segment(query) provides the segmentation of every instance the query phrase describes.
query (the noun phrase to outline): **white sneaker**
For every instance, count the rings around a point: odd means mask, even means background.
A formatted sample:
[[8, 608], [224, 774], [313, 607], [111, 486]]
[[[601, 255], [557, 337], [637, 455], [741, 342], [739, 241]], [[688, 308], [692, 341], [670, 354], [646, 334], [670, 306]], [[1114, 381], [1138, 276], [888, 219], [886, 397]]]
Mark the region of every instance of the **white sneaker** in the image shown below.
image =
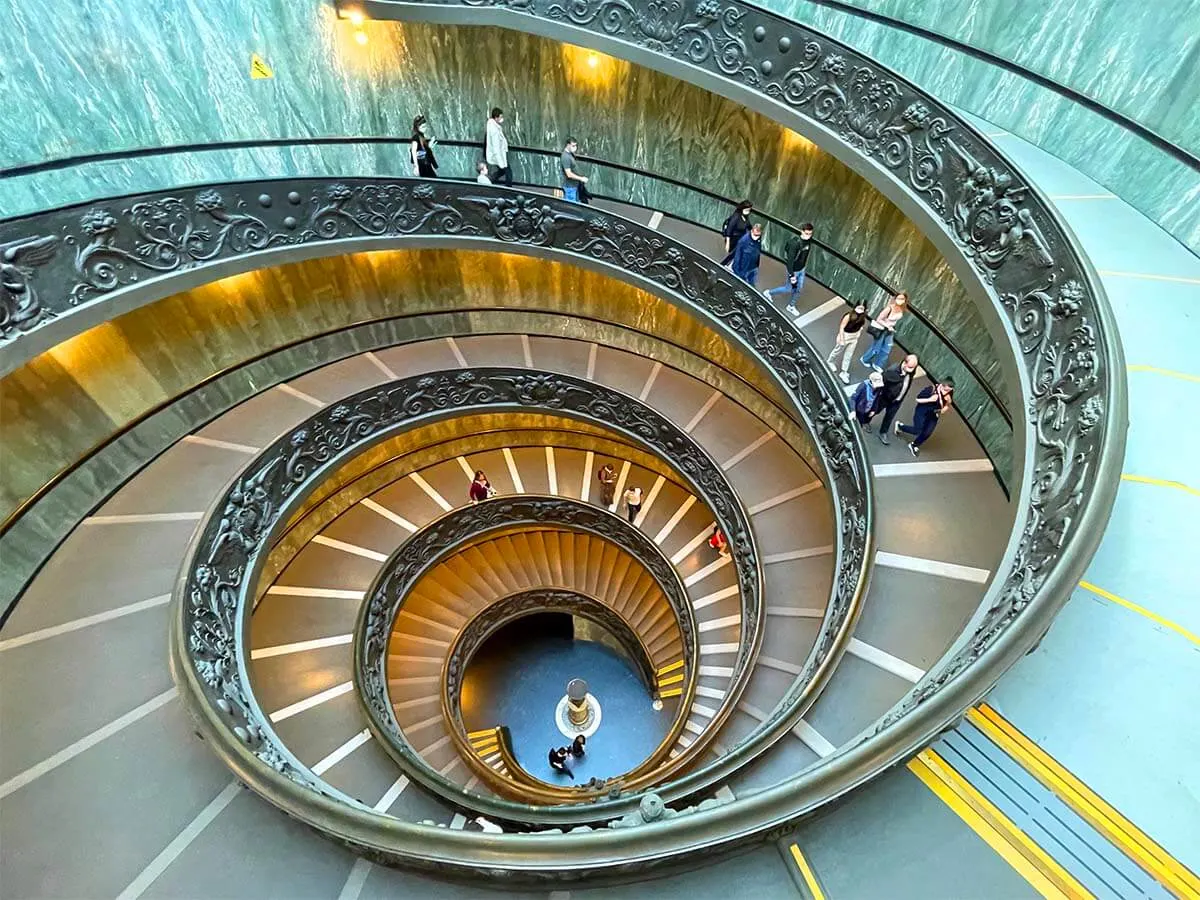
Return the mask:
[[838, 375], [843, 384], [850, 385], [850, 378], [847, 372], [842, 372]]
[[765, 299], [771, 302], [771, 294], [769, 290], [763, 290], [762, 293]]
[[786, 308], [787, 313], [793, 316], [799, 316], [798, 309], [793, 305], [789, 304]]

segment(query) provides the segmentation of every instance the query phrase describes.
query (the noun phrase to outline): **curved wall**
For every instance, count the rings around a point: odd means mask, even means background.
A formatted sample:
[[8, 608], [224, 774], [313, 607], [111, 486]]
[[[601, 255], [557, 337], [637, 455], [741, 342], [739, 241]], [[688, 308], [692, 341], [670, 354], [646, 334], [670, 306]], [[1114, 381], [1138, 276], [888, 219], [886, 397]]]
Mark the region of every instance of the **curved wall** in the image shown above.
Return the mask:
[[[751, 195], [761, 207], [793, 223], [814, 220], [821, 237], [891, 283], [907, 287], [918, 305], [973, 361], [997, 357], [989, 333], [944, 259], [907, 218], [864, 179], [801, 137], [758, 114], [679, 80], [597, 54], [597, 67], [588, 66], [589, 53], [555, 42], [495, 29], [368, 22], [369, 45], [354, 44], [351, 27], [319, 0], [280, 4], [264, 0], [212, 0], [192, 15], [166, 14], [154, 0], [131, 0], [117, 8], [84, 13], [62, 8], [40, 18], [22, 11], [16, 35], [45, 48], [35, 66], [27, 53], [16, 54], [12, 114], [27, 124], [0, 134], [0, 166], [80, 154], [213, 141], [328, 135], [406, 136], [416, 111], [426, 111], [438, 135], [478, 140], [488, 107], [503, 106], [510, 143], [553, 148], [574, 132], [585, 153], [692, 182], [728, 196]], [[8, 216], [94, 197], [183, 184], [285, 174], [404, 174], [403, 146], [206, 152], [90, 165], [0, 181], [0, 207]], [[669, 186], [607, 174], [596, 190], [718, 226], [726, 211]], [[878, 304], [875, 288], [847, 267], [816, 252], [810, 272], [835, 290]], [[468, 175], [472, 158], [446, 150], [442, 175]], [[273, 79], [249, 79], [250, 52], [261, 52], [276, 71]], [[1008, 395], [999, 367], [979, 364], [1003, 397]], [[940, 370], [936, 352], [926, 354], [930, 370]]]
[[[845, 3], [925, 28], [996, 54], [1069, 87], [1149, 127], [1174, 144], [1200, 155], [1200, 3], [1195, 0], [1151, 0], [1133, 5], [1112, 0], [889, 0], [840, 0]], [[938, 97], [1038, 145], [1099, 182], [1159, 224], [1193, 252], [1200, 253], [1200, 174], [1126, 129], [1062, 95], [960, 51], [813, 0], [757, 0], [762, 6], [818, 29], [879, 60]]]
[[[208, 377], [287, 344], [361, 323], [398, 316], [406, 317], [399, 342], [424, 340], [448, 334], [505, 330], [507, 322], [534, 331], [536, 310], [559, 314], [539, 322], [543, 332], [623, 345], [674, 366], [697, 367], [680, 347], [690, 347], [712, 363], [697, 373], [767, 420], [821, 470], [806, 436], [768, 403], [782, 401], [776, 388], [732, 345], [685, 312], [625, 283], [573, 266], [518, 255], [483, 252], [423, 250], [379, 252], [329, 257], [264, 269], [210, 283], [129, 312], [58, 345], [0, 380], [0, 438], [3, 442], [0, 517], [5, 516], [59, 471], [154, 407], [194, 387]], [[633, 330], [620, 336], [621, 327], [670, 336], [676, 348]]]

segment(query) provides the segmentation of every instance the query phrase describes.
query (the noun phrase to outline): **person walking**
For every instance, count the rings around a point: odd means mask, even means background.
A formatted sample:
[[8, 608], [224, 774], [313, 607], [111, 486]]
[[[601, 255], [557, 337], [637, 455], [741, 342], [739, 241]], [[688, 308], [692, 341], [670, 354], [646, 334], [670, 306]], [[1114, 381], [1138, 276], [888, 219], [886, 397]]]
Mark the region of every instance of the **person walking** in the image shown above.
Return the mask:
[[569, 751], [571, 756], [575, 759], [580, 759], [585, 755], [586, 737], [582, 734], [577, 734], [573, 741]]
[[569, 752], [566, 747], [561, 747], [557, 748], [551, 748], [548, 755], [549, 764], [552, 770], [560, 774], [566, 774], [573, 782], [575, 779], [574, 774], [566, 765], [566, 760]]
[[478, 162], [476, 167], [477, 175], [476, 179], [477, 183], [487, 185], [494, 184], [488, 174], [488, 164], [483, 161]]
[[754, 223], [748, 232], [743, 235], [736, 246], [731, 266], [733, 273], [747, 282], [752, 286], [756, 284], [761, 254], [761, 243], [763, 229], [761, 223]]
[[874, 340], [860, 361], [865, 366], [881, 371], [886, 364], [893, 345], [896, 326], [905, 314], [908, 302], [908, 294], [902, 290], [895, 297], [891, 298], [867, 328], [868, 332]]
[[511, 170], [508, 163], [508, 143], [502, 127], [503, 121], [503, 111], [498, 107], [493, 107], [485, 127], [485, 163], [491, 168], [489, 175], [493, 183], [502, 184], [511, 187], [513, 182]]
[[888, 437], [889, 431], [902, 403], [906, 397], [916, 373], [919, 358], [914, 354], [909, 354], [898, 364], [889, 368], [882, 373], [882, 385], [875, 404], [876, 412], [882, 411], [884, 416], [878, 435], [880, 442], [886, 445], [890, 443]]
[[869, 433], [872, 429], [870, 424], [871, 418], [878, 412], [877, 403], [883, 383], [883, 376], [879, 373], [872, 371], [864, 381], [860, 383], [851, 398], [851, 403], [855, 412], [856, 419], [862, 428]]
[[782, 285], [765, 292], [768, 298], [777, 293], [790, 292], [790, 298], [785, 312], [795, 317], [799, 314], [795, 303], [803, 288], [806, 268], [812, 244], [813, 234], [813, 224], [807, 222], [801, 226], [799, 233], [787, 241], [784, 251], [784, 261], [788, 280]]
[[560, 158], [560, 167], [562, 174], [562, 189], [566, 200], [584, 204], [588, 203], [590, 196], [587, 192], [586, 185], [589, 179], [577, 172], [577, 164], [575, 156], [578, 149], [578, 143], [574, 137], [568, 137]]
[[827, 359], [827, 365], [836, 372], [836, 358], [840, 352], [842, 356], [839, 377], [844, 384], [850, 384], [849, 368], [860, 337], [868, 322], [865, 304], [858, 303], [840, 321], [834, 346]]
[[469, 496], [472, 503], [477, 503], [496, 495], [496, 491], [492, 487], [483, 470], [476, 470], [475, 474], [469, 489]]
[[630, 488], [624, 492], [623, 498], [626, 506], [628, 521], [634, 523], [641, 508], [643, 500], [643, 493], [641, 488], [636, 486]]
[[731, 262], [738, 243], [744, 234], [750, 230], [751, 224], [749, 216], [753, 208], [752, 203], [748, 200], [743, 200], [737, 204], [734, 210], [722, 225], [721, 234], [724, 239], [725, 255], [721, 261], [721, 265], [726, 266]]
[[909, 451], [914, 457], [918, 457], [922, 446], [934, 432], [942, 415], [950, 411], [953, 405], [954, 381], [949, 377], [942, 381], [926, 387], [920, 391], [917, 397], [912, 425], [907, 425], [896, 421], [895, 434], [905, 433], [915, 438], [909, 443]]
[[727, 540], [719, 526], [714, 526], [713, 531], [708, 541], [708, 545], [713, 549], [717, 551], [719, 555], [728, 556], [730, 552]]
[[615, 485], [617, 477], [613, 467], [610, 463], [604, 463], [597, 472], [597, 478], [600, 484], [601, 502], [602, 506], [611, 508], [613, 506], [615, 497]]
[[437, 170], [438, 166], [433, 149], [436, 140], [429, 138], [429, 125], [424, 115], [418, 115], [413, 122], [412, 142], [410, 152], [410, 158], [413, 176], [430, 178], [437, 177]]

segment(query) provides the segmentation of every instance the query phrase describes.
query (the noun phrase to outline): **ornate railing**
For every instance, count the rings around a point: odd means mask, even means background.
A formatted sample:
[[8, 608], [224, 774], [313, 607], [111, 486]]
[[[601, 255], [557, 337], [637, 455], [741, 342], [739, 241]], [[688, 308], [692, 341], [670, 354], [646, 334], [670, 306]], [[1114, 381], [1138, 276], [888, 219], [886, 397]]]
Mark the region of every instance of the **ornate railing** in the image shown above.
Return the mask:
[[[647, 689], [654, 690], [655, 678], [649, 651], [635, 627], [616, 610], [599, 600], [571, 590], [540, 588], [524, 591], [501, 598], [482, 609], [462, 628], [452, 642], [442, 669], [441, 710], [456, 747], [476, 775], [498, 793], [527, 802], [535, 802], [537, 798], [522, 788], [533, 780], [539, 794], [555, 786], [531, 775], [516, 762], [511, 745], [506, 748], [516, 767], [514, 778], [506, 778], [484, 761], [465, 723], [461, 706], [462, 681], [474, 656], [487, 640], [501, 628], [533, 613], [554, 612], [585, 618], [604, 629], [619, 645], [623, 653], [636, 669]], [[684, 667], [687, 697], [681, 700], [677, 728], [673, 726], [659, 746], [647, 759], [662, 758], [662, 746], [673, 746], [686, 721], [687, 709], [694, 694], [695, 672], [695, 640], [691, 641], [692, 653], [688, 652], [688, 642], [680, 629], [685, 661]], [[579, 792], [570, 792], [563, 799], [584, 799]], [[617, 785], [617, 779], [609, 779], [605, 785], [606, 789]], [[498, 735], [501, 745], [506, 740]]]
[[[600, 49], [710, 88], [802, 133], [864, 175], [908, 214], [942, 251], [1001, 342], [1012, 348], [1010, 380], [1017, 397], [1010, 407], [1024, 411], [1014, 421], [1014, 501], [1018, 509], [1013, 537], [984, 601], [964, 633], [913, 690], [836, 760], [866, 760], [881, 752], [894, 761], [920, 747], [980, 696], [1043, 635], [1090, 559], [1112, 506], [1119, 477], [1127, 415], [1121, 350], [1103, 290], [1070, 231], [1041, 192], [982, 133], [946, 105], [867, 56], [812, 29], [739, 0], [703, 0], [666, 7], [611, 0], [364, 0], [356, 6], [368, 16], [514, 28]], [[800, 777], [794, 785], [798, 795], [809, 782]]]
[[[479, 369], [413, 377], [355, 395], [313, 416], [261, 453], [218, 502], [190, 548], [177, 595], [179, 618], [173, 634], [173, 654], [182, 687], [222, 757], [263, 795], [273, 799], [284, 785], [266, 774], [269, 768], [316, 795], [323, 787], [281, 746], [246, 683], [246, 644], [240, 637], [247, 625], [258, 567], [276, 529], [336, 465], [408, 425], [484, 408], [545, 410], [605, 426], [668, 459], [710, 509], [730, 540], [743, 608], [743, 635], [723, 717], [742, 689], [761, 638], [761, 579], [746, 515], [718, 466], [677, 426], [631, 398], [581, 379], [509, 369]], [[474, 798], [469, 808], [509, 822], [554, 824], [599, 821], [628, 813], [639, 797], [622, 796], [583, 806], [535, 807]], [[378, 659], [393, 616], [383, 603], [374, 603], [364, 610], [355, 668], [362, 673], [365, 659]], [[830, 632], [853, 617], [849, 604], [858, 600], [847, 584], [856, 584], [862, 573], [841, 571], [822, 627]], [[477, 515], [497, 515], [506, 500], [493, 500], [470, 511]], [[865, 531], [839, 534], [838, 543], [853, 548], [855, 537], [865, 540]], [[369, 705], [378, 708], [387, 702], [376, 691], [363, 687]], [[680, 755], [655, 771], [663, 778], [681, 766]], [[833, 641], [820, 641], [821, 647], [835, 656], [838, 649]], [[371, 596], [388, 596], [387, 584], [381, 583]], [[289, 811], [304, 818], [304, 810], [289, 805]], [[661, 789], [671, 797], [669, 783]]]
[[[428, 766], [408, 741], [394, 713], [388, 687], [388, 650], [392, 630], [406, 599], [419, 580], [449, 556], [497, 531], [549, 526], [587, 533], [628, 553], [656, 581], [679, 626], [688, 681], [683, 703], [667, 735], [644, 761], [626, 774], [602, 786], [530, 787], [502, 791], [530, 803], [555, 804], [591, 801], [614, 790], [631, 790], [679, 770], [705, 747], [721, 724], [719, 720], [682, 755], [662, 764], [683, 729], [694, 693], [698, 646], [697, 626], [689, 598], [677, 570], [651, 539], [622, 517], [595, 505], [561, 497], [520, 494], [496, 498], [447, 512], [408, 538], [385, 561], [367, 592], [354, 633], [354, 680], [371, 730], [408, 776], [431, 791], [490, 817], [525, 823], [531, 816], [528, 809], [470, 793]], [[734, 671], [747, 671], [752, 662], [757, 630], [753, 623], [761, 620], [758, 563], [745, 514], [718, 467], [682, 431], [662, 417], [624, 396], [562, 376], [537, 376], [550, 379], [561, 412], [600, 422], [612, 412], [614, 422], [659, 451], [672, 447], [672, 461], [688, 474], [720, 523], [729, 522], [744, 539], [734, 556], [748, 625], [744, 630]], [[572, 592], [532, 591], [485, 609], [459, 633], [443, 671], [443, 712], [459, 753], [471, 759], [456, 702], [466, 657], [453, 651], [462, 641], [470, 652], [513, 612], [505, 612], [515, 603], [517, 615], [539, 602], [569, 609], [576, 598]], [[513, 376], [482, 369], [489, 387], [477, 382], [473, 389], [504, 391]], [[633, 631], [611, 610], [619, 634]], [[732, 690], [725, 706], [734, 705], [738, 691]], [[637, 650], [635, 659], [649, 661], [646, 652]], [[649, 684], [654, 674], [648, 668], [644, 676]], [[594, 807], [585, 817], [596, 820]], [[451, 385], [458, 376], [443, 376]], [[556, 822], [567, 816], [558, 812]]]

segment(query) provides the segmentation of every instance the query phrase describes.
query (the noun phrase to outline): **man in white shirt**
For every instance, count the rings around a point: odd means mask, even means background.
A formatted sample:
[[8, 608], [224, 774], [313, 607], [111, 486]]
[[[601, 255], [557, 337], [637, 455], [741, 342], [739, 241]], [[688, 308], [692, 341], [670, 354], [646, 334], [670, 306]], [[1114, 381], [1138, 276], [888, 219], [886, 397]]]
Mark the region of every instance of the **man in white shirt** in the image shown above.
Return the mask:
[[511, 187], [513, 182], [511, 170], [508, 164], [508, 143], [502, 127], [503, 119], [503, 111], [498, 107], [491, 109], [491, 114], [486, 124], [485, 151], [485, 162], [495, 170], [490, 175], [493, 182]]

